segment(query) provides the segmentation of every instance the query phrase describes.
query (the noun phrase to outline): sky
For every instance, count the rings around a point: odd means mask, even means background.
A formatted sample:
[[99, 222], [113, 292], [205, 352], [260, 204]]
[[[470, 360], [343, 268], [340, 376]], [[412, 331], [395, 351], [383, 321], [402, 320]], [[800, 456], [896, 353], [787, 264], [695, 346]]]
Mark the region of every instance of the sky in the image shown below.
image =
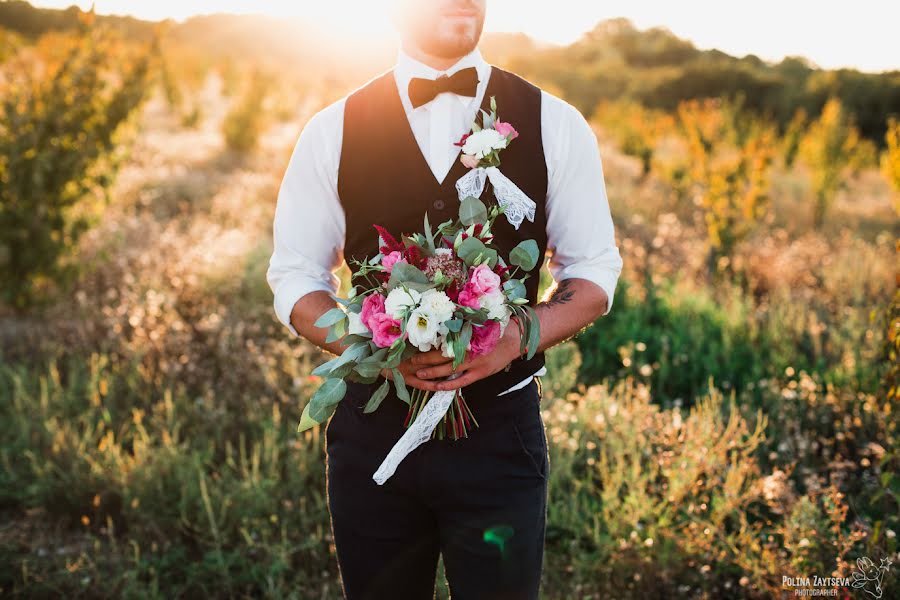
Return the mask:
[[[761, 59], [776, 61], [791, 55], [805, 56], [823, 68], [853, 67], [866, 71], [900, 70], [900, 43], [896, 28], [900, 20], [900, 0], [855, 0], [851, 2], [833, 2], [818, 0], [758, 0], [754, 2], [727, 0], [631, 0], [627, 1], [583, 0], [488, 0], [486, 31], [523, 32], [539, 40], [562, 44], [571, 43], [601, 20], [625, 16], [641, 29], [663, 25], [680, 37], [689, 39], [702, 49], [716, 48], [733, 55], [757, 54]], [[158, 20], [169, 17], [180, 21], [194, 14], [227, 13], [260, 13], [278, 16], [304, 16], [336, 30], [353, 35], [394, 36], [385, 12], [386, 0], [151, 0], [95, 0], [97, 14], [129, 14], [146, 19]], [[38, 6], [62, 8], [75, 4], [86, 10], [91, 6], [90, 0], [37, 0], [32, 3]]]

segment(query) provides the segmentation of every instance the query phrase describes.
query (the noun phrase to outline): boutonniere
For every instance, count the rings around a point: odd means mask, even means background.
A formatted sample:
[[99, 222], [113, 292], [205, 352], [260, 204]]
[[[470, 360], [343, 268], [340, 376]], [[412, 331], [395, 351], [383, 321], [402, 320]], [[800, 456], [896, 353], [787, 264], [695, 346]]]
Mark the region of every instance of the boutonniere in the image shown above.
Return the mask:
[[[461, 162], [469, 169], [481, 167], [500, 167], [499, 152], [508, 147], [511, 141], [520, 135], [510, 123], [500, 121], [497, 116], [495, 97], [491, 97], [490, 105], [492, 113], [488, 114], [483, 110], [479, 110], [470, 132], [463, 135], [461, 139], [455, 145], [462, 148]], [[478, 116], [482, 116], [482, 124], [478, 123]]]
[[490, 100], [490, 115], [482, 109], [477, 113], [470, 132], [465, 134], [455, 145], [462, 148], [460, 160], [470, 171], [456, 182], [456, 186], [460, 201], [468, 197], [480, 198], [487, 179], [491, 181], [495, 197], [508, 221], [517, 229], [525, 217], [534, 222], [536, 204], [530, 198], [499, 170], [500, 162], [500, 155], [519, 134], [512, 124], [500, 120], [497, 114], [496, 98], [492, 96]]

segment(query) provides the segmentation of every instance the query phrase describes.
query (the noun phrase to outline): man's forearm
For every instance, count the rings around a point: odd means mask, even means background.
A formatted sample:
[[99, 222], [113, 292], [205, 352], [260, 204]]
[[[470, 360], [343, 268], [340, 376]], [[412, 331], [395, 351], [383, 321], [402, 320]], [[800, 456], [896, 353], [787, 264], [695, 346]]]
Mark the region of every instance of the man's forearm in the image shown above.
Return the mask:
[[331, 297], [328, 292], [319, 290], [306, 294], [297, 301], [292, 310], [290, 318], [292, 325], [300, 335], [321, 348], [336, 355], [340, 355], [347, 346], [341, 344], [341, 340], [326, 343], [329, 328], [316, 327], [315, 323], [324, 313], [339, 306]]
[[537, 351], [543, 351], [573, 337], [583, 329], [590, 325], [605, 313], [608, 300], [606, 293], [601, 287], [590, 281], [578, 277], [561, 280], [548, 299], [537, 304], [534, 308], [540, 320], [540, 340]]

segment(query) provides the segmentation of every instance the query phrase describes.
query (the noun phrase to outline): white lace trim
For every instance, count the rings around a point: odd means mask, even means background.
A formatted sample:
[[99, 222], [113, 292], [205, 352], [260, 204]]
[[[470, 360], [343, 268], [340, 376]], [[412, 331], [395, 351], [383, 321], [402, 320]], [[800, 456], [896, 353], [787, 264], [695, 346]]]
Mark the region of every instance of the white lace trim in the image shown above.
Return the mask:
[[[437, 423], [443, 418], [454, 398], [456, 390], [446, 390], [433, 393], [414, 421], [392, 448], [373, 476], [374, 480], [380, 485], [384, 484], [394, 473], [401, 461], [411, 452], [420, 445], [428, 441]], [[461, 373], [454, 373], [447, 379], [453, 379], [461, 375]]]
[[508, 220], [517, 230], [526, 216], [530, 222], [534, 222], [536, 205], [530, 198], [496, 167], [478, 167], [471, 170], [456, 182], [456, 187], [460, 200], [470, 196], [479, 198], [484, 189], [486, 179], [490, 180], [494, 190], [494, 194], [499, 204], [504, 207], [504, 214]]

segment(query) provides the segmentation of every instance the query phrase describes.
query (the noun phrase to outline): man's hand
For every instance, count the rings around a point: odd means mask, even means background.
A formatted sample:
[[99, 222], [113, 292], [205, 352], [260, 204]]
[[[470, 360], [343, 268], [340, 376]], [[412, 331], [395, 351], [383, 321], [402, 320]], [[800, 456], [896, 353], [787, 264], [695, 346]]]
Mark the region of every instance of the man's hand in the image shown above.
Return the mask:
[[[440, 391], [461, 388], [499, 372], [520, 355], [520, 334], [516, 319], [511, 319], [496, 347], [492, 352], [474, 357], [468, 357], [453, 371], [452, 359], [447, 359], [435, 350], [412, 357], [413, 360], [419, 359], [413, 364], [418, 368], [414, 373], [416, 378], [431, 387], [425, 388]], [[458, 378], [445, 381], [429, 381], [447, 377], [455, 372], [462, 373]], [[432, 353], [436, 353], [436, 357], [431, 357]]]

